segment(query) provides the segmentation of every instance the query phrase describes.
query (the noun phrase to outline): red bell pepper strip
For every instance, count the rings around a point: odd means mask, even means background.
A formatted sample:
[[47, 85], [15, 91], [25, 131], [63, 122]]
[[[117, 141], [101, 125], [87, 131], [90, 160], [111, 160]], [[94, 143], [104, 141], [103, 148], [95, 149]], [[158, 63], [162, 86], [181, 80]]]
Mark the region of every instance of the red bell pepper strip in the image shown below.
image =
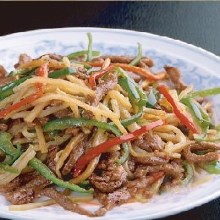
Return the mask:
[[[38, 76], [47, 78], [48, 76], [49, 68], [48, 64], [49, 65], [48, 63], [45, 63], [43, 64], [37, 69], [36, 74]], [[36, 83], [35, 85], [37, 89], [37, 90], [42, 91], [43, 89], [43, 84], [41, 83]]]
[[114, 67], [112, 66], [110, 66], [105, 69], [99, 71], [93, 72], [89, 78], [89, 83], [92, 89], [95, 89], [96, 85], [96, 80], [101, 77], [106, 73], [114, 69]]
[[[37, 90], [37, 92], [28, 96], [20, 101], [10, 106], [5, 109], [0, 111], [0, 118], [3, 118], [13, 111], [18, 109], [26, 105], [31, 103], [42, 96], [43, 94], [43, 84], [41, 83], [35, 83], [35, 86]], [[48, 63], [43, 63], [39, 68], [36, 73], [36, 75], [43, 77], [47, 77], [48, 75]]]
[[107, 151], [110, 148], [115, 145], [119, 145], [129, 141], [131, 141], [135, 139], [139, 136], [158, 126], [162, 125], [165, 123], [161, 120], [160, 120], [153, 122], [145, 126], [143, 126], [139, 129], [125, 135], [120, 136], [118, 137], [112, 138], [105, 142], [93, 148], [91, 148], [82, 156], [80, 158], [77, 162], [75, 167], [74, 170], [74, 174], [73, 172], [74, 177], [77, 177], [82, 171], [90, 161], [100, 154]]
[[43, 64], [37, 69], [36, 74], [38, 76], [44, 77], [48, 77], [48, 72], [49, 70], [48, 63], [45, 63]]
[[36, 92], [38, 93], [35, 93], [31, 95], [30, 95], [18, 102], [12, 105], [1, 111], [0, 112], [0, 118], [3, 118], [13, 111], [19, 109], [19, 108], [24, 106], [28, 104], [29, 104], [37, 99], [42, 96], [42, 93], [40, 92]]
[[171, 105], [173, 107], [173, 111], [175, 114], [186, 127], [194, 133], [200, 133], [200, 132], [195, 124], [191, 121], [188, 118], [183, 112], [180, 108], [176, 102], [170, 94], [168, 88], [164, 85], [159, 85], [158, 88], [157, 88], [160, 93], [164, 95], [164, 96]]

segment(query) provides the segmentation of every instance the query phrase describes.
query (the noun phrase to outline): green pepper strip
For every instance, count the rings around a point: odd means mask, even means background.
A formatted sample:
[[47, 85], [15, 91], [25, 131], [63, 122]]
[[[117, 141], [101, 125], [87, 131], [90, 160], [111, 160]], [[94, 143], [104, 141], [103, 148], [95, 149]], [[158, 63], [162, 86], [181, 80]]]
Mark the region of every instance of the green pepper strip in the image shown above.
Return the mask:
[[213, 161], [208, 163], [207, 163], [202, 166], [202, 168], [208, 172], [208, 173], [215, 174], [220, 174], [220, 161]]
[[[70, 54], [66, 56], [70, 59], [70, 60], [75, 59], [77, 58], [88, 54], [88, 50], [81, 50], [83, 51], [78, 51]], [[98, 51], [92, 51], [92, 56], [94, 57], [95, 56], [99, 56], [100, 54], [100, 52]]]
[[33, 74], [35, 69], [37, 68], [35, 67], [31, 67], [29, 68], [28, 68], [20, 70], [14, 70], [9, 73], [9, 76], [15, 76], [16, 75], [25, 76]]
[[91, 61], [92, 59], [92, 42], [93, 42], [91, 33], [87, 33], [88, 41], [89, 41], [88, 46], [87, 56], [87, 60], [85, 61]]
[[[112, 131], [116, 136], [120, 136], [121, 134], [119, 130], [112, 124], [109, 124], [104, 122], [100, 122], [95, 120], [82, 118], [64, 118], [60, 119], [56, 119], [45, 124], [44, 127], [44, 131], [46, 132], [50, 132], [56, 130], [61, 130], [65, 129], [69, 127], [76, 126], [95, 126], [102, 129], [109, 131]], [[121, 164], [122, 163], [123, 163], [127, 160], [129, 153], [129, 149], [127, 144], [125, 143], [122, 145], [123, 149], [123, 153], [119, 160], [117, 162]], [[126, 125], [127, 124], [131, 123], [131, 121], [125, 121]], [[132, 121], [137, 120], [133, 118]], [[140, 118], [138, 117], [137, 117], [135, 118]]]
[[49, 73], [48, 77], [51, 78], [58, 78], [62, 76], [69, 75], [77, 72], [75, 68], [71, 67], [67, 67], [69, 68], [66, 68], [59, 70]]
[[6, 132], [1, 132], [0, 135], [0, 150], [2, 150], [6, 155], [10, 157], [10, 159], [6, 161], [2, 162], [5, 163], [6, 163], [10, 165], [11, 164], [20, 156], [20, 148], [18, 148], [16, 149], [11, 142], [11, 138], [12, 138], [11, 134], [10, 134]]
[[0, 163], [0, 173], [3, 173], [1, 172], [6, 173], [13, 173], [18, 174], [19, 173], [18, 169], [17, 169], [14, 167], [12, 167], [6, 164], [2, 163]]
[[91, 189], [87, 190], [82, 188], [77, 185], [67, 182], [69, 181], [64, 181], [60, 179], [58, 179], [50, 169], [38, 159], [37, 158], [33, 158], [33, 159], [29, 161], [29, 165], [39, 172], [42, 176], [43, 176], [48, 180], [49, 180], [53, 183], [63, 188], [66, 188], [76, 192], [88, 193], [92, 193], [94, 191]]
[[126, 127], [138, 121], [139, 117], [140, 119], [142, 115], [142, 112], [140, 112], [136, 114], [127, 119], [122, 120], [121, 123], [124, 127]]
[[4, 99], [12, 94], [13, 94], [13, 88], [14, 88], [22, 83], [31, 77], [32, 76], [28, 76], [21, 78], [5, 85], [1, 87], [0, 88], [0, 101]]
[[130, 65], [135, 66], [139, 63], [142, 57], [142, 46], [139, 42], [138, 44], [138, 52], [136, 58], [129, 63]]
[[134, 80], [127, 76], [127, 74], [120, 68], [115, 69], [117, 70], [119, 76], [118, 83], [128, 94], [128, 96], [133, 106], [136, 111], [142, 111], [143, 106], [145, 106], [147, 102], [147, 97], [145, 93], [143, 91], [134, 81]]
[[204, 97], [211, 96], [215, 95], [220, 94], [220, 87], [216, 87], [218, 88], [207, 89], [207, 90], [196, 91], [188, 94], [187, 97], [193, 98], [194, 97]]
[[192, 166], [192, 165], [185, 161], [184, 162], [183, 164], [186, 170], [187, 175], [186, 175], [185, 179], [182, 180], [182, 184], [185, 185], [187, 185], [191, 182], [194, 175], [194, 170]]
[[[42, 176], [43, 176], [48, 180], [61, 187], [70, 189], [71, 190], [78, 192], [92, 192], [92, 189], [88, 190], [86, 190], [76, 185], [72, 184], [68, 182], [64, 182], [63, 180], [57, 178], [51, 170], [37, 158], [33, 158], [33, 159], [29, 161], [29, 165], [39, 172]], [[17, 149], [12, 145], [11, 140], [11, 136], [9, 133], [3, 132], [1, 133], [0, 134], [0, 149], [5, 152], [5, 154], [17, 159], [20, 155], [20, 148], [18, 154], [18, 149]], [[1, 165], [0, 167], [1, 169]]]
[[194, 100], [191, 98], [184, 98], [180, 101], [187, 106], [190, 112], [193, 116], [193, 117], [198, 125], [199, 125], [202, 130], [203, 133], [204, 134], [195, 136], [196, 139], [199, 140], [203, 140], [208, 130], [211, 123], [211, 120], [209, 116], [202, 108], [199, 103]]
[[120, 133], [116, 127], [107, 123], [89, 119], [81, 118], [73, 118], [68, 117], [64, 118], [56, 119], [54, 120], [49, 122], [44, 125], [44, 131], [47, 132], [57, 130], [61, 130], [65, 129], [69, 127], [76, 126], [95, 126], [102, 129], [112, 131], [114, 134], [119, 135], [120, 135]]

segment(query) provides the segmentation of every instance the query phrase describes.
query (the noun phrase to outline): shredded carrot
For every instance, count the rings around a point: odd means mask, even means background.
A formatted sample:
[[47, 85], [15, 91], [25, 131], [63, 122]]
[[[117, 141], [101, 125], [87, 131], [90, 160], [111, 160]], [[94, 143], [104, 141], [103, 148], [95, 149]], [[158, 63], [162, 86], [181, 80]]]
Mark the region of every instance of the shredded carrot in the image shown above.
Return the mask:
[[[128, 64], [120, 63], [114, 63], [110, 65], [110, 67], [112, 66], [116, 67], [120, 67], [125, 70], [128, 71], [130, 71], [146, 78], [147, 79], [155, 81], [156, 80], [161, 80], [165, 78], [166, 76], [166, 72], [161, 72], [158, 74], [154, 74], [149, 71], [149, 70], [141, 68], [141, 67], [132, 66]], [[93, 67], [101, 67], [103, 65], [103, 61], [96, 61], [94, 62], [88, 62], [87, 64]]]
[[161, 80], [165, 78], [166, 74], [167, 73], [163, 72], [159, 74], [154, 74], [149, 71], [149, 70], [134, 66], [132, 66], [128, 64], [118, 63], [117, 63], [112, 64], [117, 67], [121, 67], [123, 69], [127, 71], [129, 71], [133, 72], [150, 80]]
[[5, 109], [1, 111], [0, 112], [0, 118], [4, 118], [7, 115], [13, 111], [18, 109], [28, 104], [29, 104], [42, 96], [42, 93], [38, 91], [38, 92], [28, 96], [29, 97], [27, 97], [23, 99], [19, 102], [18, 102], [13, 105], [12, 105]]

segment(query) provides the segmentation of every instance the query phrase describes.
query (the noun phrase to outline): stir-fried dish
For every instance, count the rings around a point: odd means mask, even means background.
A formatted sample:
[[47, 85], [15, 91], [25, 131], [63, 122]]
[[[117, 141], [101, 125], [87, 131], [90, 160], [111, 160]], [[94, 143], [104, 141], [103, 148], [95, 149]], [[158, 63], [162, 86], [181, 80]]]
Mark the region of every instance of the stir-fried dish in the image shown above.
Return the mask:
[[[219, 127], [213, 123], [212, 104], [207, 97], [220, 94], [220, 88], [216, 88], [199, 91], [193, 91], [192, 86], [187, 86], [182, 82], [180, 71], [175, 67], [165, 66], [163, 71], [156, 73], [152, 72], [153, 62], [150, 58], [142, 56], [142, 48], [139, 43], [137, 57], [107, 55], [101, 56], [99, 52], [92, 49], [92, 35], [88, 33], [89, 44], [87, 49], [75, 52], [65, 56], [53, 54], [46, 54], [34, 59], [25, 54], [21, 54], [14, 70], [8, 74], [2, 65], [0, 69], [0, 191], [11, 204], [9, 210], [25, 210], [54, 204], [58, 204], [67, 210], [87, 216], [101, 216], [113, 208], [124, 203], [137, 202], [145, 202], [153, 196], [177, 186], [187, 187], [194, 178], [195, 174], [206, 172], [214, 174], [220, 174], [219, 154], [220, 144]], [[80, 204], [98, 204], [100, 208], [93, 212], [86, 209]], [[47, 199], [42, 201], [42, 197]]]

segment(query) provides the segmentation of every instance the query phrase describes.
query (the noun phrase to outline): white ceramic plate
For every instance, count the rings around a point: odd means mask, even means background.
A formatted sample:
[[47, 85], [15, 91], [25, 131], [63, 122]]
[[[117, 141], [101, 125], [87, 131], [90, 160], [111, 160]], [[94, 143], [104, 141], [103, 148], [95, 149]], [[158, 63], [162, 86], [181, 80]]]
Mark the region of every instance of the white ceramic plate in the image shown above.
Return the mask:
[[[87, 40], [86, 33], [91, 31], [94, 41], [94, 49], [99, 50], [104, 54], [114, 54], [135, 55], [136, 51], [136, 43], [140, 42], [143, 47], [145, 55], [153, 58], [157, 69], [161, 69], [165, 65], [172, 65], [177, 67], [182, 71], [185, 82], [194, 85], [196, 89], [220, 86], [220, 77], [219, 73], [220, 65], [220, 58], [206, 51], [199, 48], [176, 40], [147, 33], [143, 33], [131, 31], [111, 29], [89, 28], [65, 28], [59, 29], [40, 30], [14, 34], [6, 36], [0, 37], [0, 63], [10, 69], [17, 60], [18, 55], [22, 52], [27, 53], [34, 57], [50, 52], [50, 53], [67, 54], [87, 47]], [[201, 185], [163, 194], [154, 198], [148, 203], [144, 204], [136, 203], [123, 205], [115, 208], [104, 216], [97, 219], [115, 219], [119, 220], [138, 219], [149, 219], [163, 217], [184, 211], [203, 204], [220, 196], [220, 177], [214, 175], [211, 180]], [[90, 218], [69, 212], [56, 205], [22, 212], [9, 212], [7, 207], [8, 203], [3, 196], [0, 196], [0, 216], [15, 219], [38, 219], [42, 218], [49, 219], [90, 219]], [[215, 98], [216, 109], [219, 110], [219, 101]]]

